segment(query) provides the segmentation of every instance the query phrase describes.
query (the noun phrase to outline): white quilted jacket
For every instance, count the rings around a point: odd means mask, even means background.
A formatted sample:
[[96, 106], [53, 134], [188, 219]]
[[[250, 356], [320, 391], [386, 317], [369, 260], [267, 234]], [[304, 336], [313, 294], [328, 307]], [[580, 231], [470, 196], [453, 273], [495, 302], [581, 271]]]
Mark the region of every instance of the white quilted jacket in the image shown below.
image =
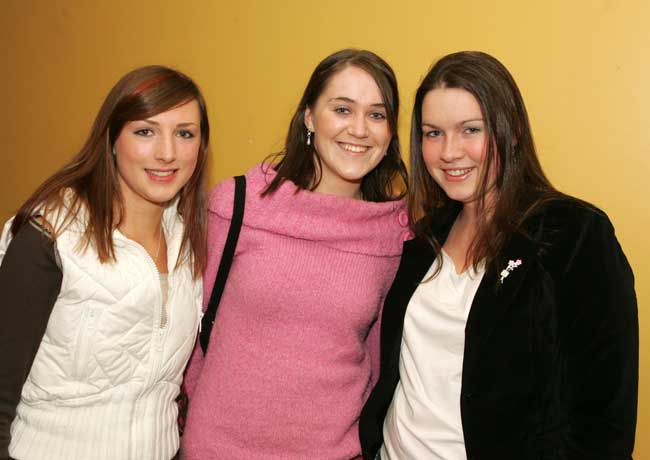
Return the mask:
[[[81, 254], [75, 250], [84, 226], [75, 221], [56, 241], [63, 277], [61, 290], [50, 317], [45, 334], [24, 387], [11, 430], [10, 455], [21, 460], [124, 460], [170, 459], [178, 449], [177, 407], [174, 401], [178, 394], [184, 368], [193, 348], [200, 318], [202, 290], [201, 280], [193, 280], [190, 266], [187, 262], [174, 271], [184, 226], [173, 205], [164, 212], [163, 227], [168, 245], [169, 289], [166, 325], [162, 327], [162, 295], [157, 268], [143, 247], [115, 230], [114, 237], [117, 262], [101, 264], [92, 248]], [[0, 262], [4, 255], [9, 239], [9, 223], [0, 237]]]

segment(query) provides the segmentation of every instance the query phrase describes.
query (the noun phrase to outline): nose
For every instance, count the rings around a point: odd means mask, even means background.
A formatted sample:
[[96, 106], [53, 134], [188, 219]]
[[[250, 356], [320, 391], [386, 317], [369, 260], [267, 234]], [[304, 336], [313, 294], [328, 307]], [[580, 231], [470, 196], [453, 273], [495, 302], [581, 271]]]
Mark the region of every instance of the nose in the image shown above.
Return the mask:
[[163, 162], [168, 163], [173, 162], [176, 158], [176, 140], [175, 136], [171, 136], [162, 139], [156, 150], [156, 159]]
[[364, 138], [368, 136], [368, 130], [367, 121], [364, 114], [360, 113], [352, 117], [348, 128], [348, 132], [353, 136], [359, 138]]
[[462, 157], [463, 155], [463, 151], [461, 143], [452, 136], [445, 136], [440, 157], [443, 161], [448, 162], [452, 162]]

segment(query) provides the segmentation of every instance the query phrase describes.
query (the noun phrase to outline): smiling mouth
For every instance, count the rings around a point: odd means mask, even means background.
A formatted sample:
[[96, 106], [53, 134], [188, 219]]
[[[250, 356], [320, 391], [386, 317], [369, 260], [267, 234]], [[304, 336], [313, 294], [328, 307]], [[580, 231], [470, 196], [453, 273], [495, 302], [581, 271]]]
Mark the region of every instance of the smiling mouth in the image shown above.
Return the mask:
[[364, 153], [370, 149], [370, 147], [369, 146], [365, 146], [353, 144], [346, 143], [342, 142], [338, 142], [338, 145], [344, 150], [351, 153], [357, 154]]
[[470, 172], [471, 172], [473, 168], [466, 168], [464, 169], [452, 169], [444, 170], [445, 174], [446, 174], [453, 177], [461, 177], [466, 175]]
[[157, 177], [168, 177], [175, 173], [178, 170], [164, 170], [144, 169], [147, 173]]

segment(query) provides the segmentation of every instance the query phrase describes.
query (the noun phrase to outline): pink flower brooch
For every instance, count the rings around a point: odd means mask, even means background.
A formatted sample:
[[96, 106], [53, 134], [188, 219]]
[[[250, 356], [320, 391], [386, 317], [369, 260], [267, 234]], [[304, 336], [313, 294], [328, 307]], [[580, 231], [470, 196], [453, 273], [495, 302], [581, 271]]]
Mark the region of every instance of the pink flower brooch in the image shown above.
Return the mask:
[[522, 264], [522, 260], [520, 259], [515, 260], [517, 261], [509, 260], [506, 268], [500, 272], [500, 283], [503, 284], [504, 280], [514, 269], [518, 267]]

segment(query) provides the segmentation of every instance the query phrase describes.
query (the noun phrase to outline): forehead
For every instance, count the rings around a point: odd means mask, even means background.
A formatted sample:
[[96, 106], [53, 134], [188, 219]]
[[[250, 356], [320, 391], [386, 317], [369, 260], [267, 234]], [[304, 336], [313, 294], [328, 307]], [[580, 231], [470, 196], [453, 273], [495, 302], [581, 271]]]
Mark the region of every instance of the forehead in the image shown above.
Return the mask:
[[453, 88], [439, 87], [428, 92], [423, 99], [422, 110], [422, 114], [423, 122], [456, 122], [473, 119], [478, 119], [482, 118], [482, 114], [480, 106], [475, 97], [469, 91], [459, 88]]
[[382, 104], [384, 101], [379, 87], [372, 76], [364, 70], [355, 66], [349, 66], [337, 72], [330, 77], [326, 85], [317, 101], [327, 101], [333, 98], [348, 98], [360, 103], [377, 104]]
[[165, 111], [147, 118], [148, 119], [160, 123], [164, 122], [171, 123], [194, 123], [198, 124], [200, 121], [200, 110], [198, 102], [194, 99], [183, 103]]

